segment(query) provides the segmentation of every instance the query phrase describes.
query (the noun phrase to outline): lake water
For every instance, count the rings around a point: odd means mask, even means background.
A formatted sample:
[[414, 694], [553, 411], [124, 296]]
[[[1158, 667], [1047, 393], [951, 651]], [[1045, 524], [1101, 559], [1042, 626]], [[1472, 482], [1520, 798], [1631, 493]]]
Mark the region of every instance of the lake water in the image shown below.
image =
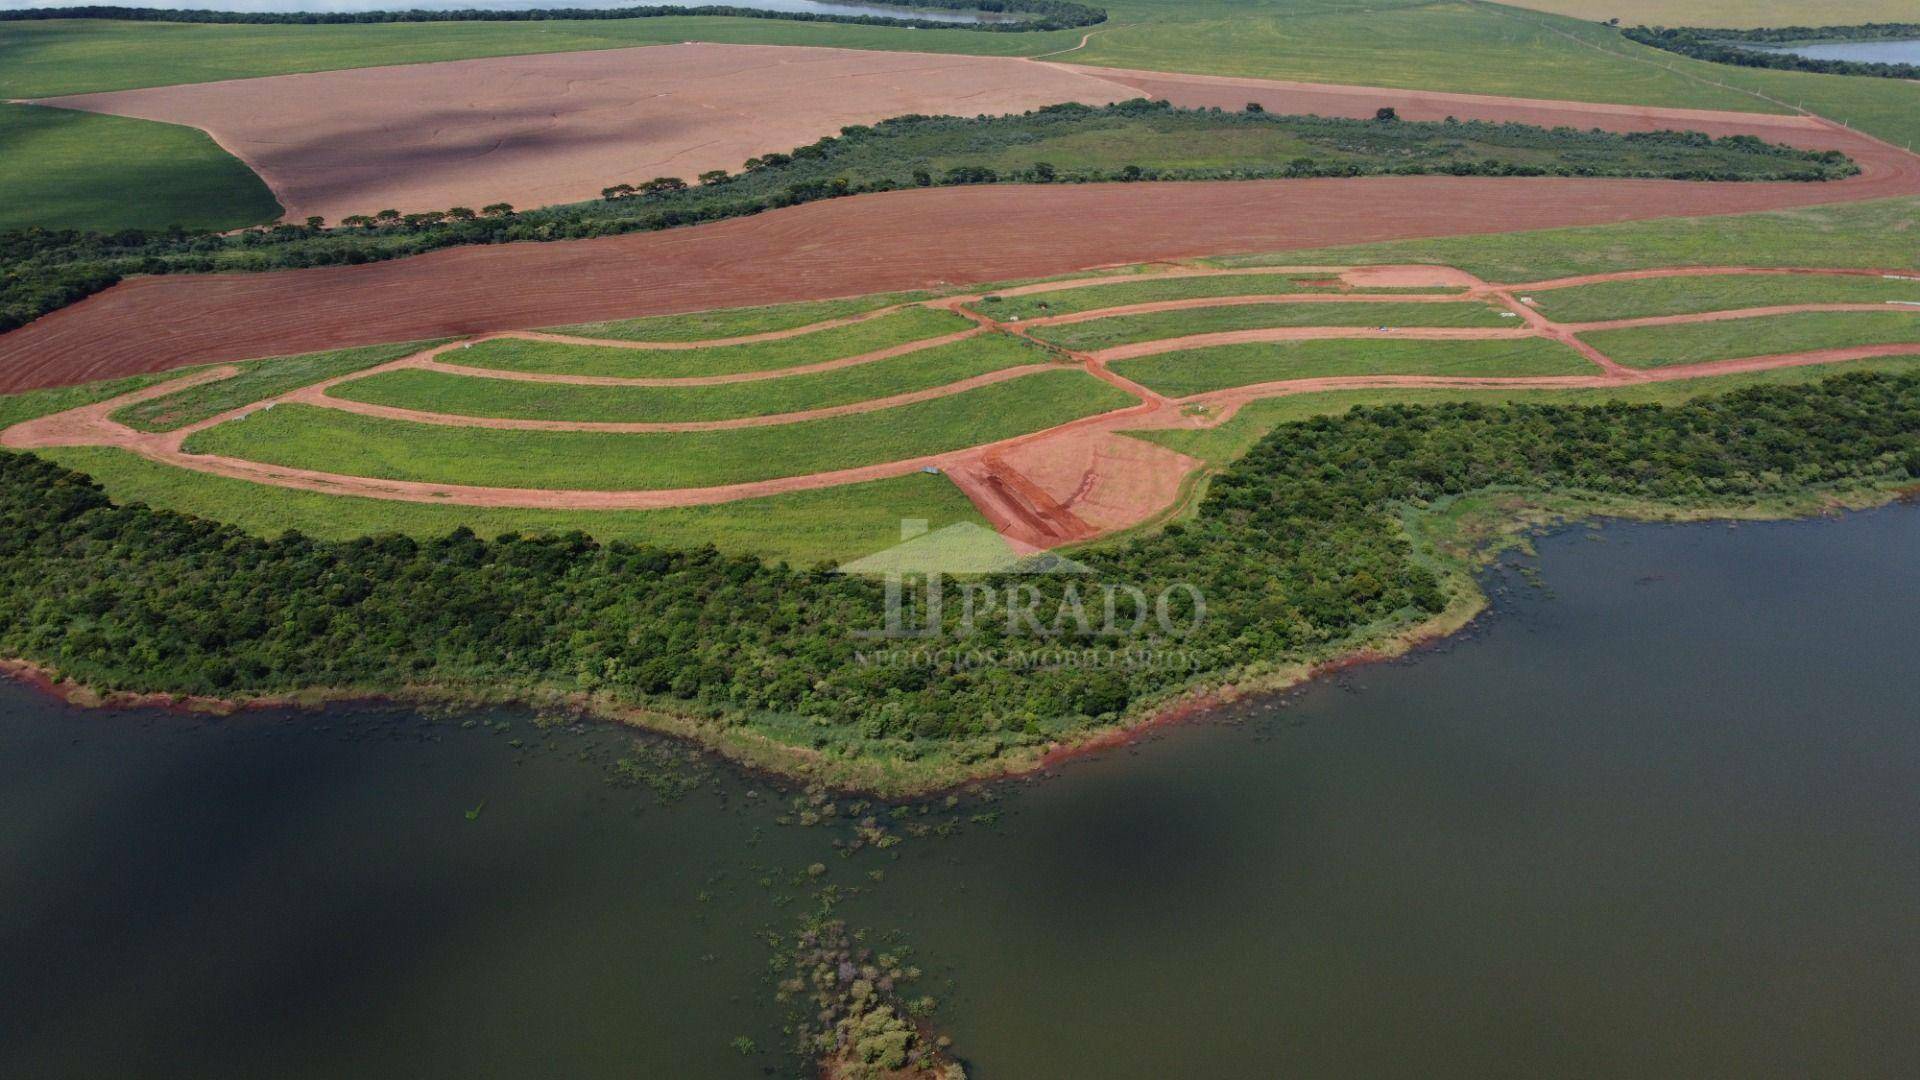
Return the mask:
[[1844, 41], [1813, 43], [1788, 47], [1760, 46], [1745, 46], [1770, 51], [1780, 51], [1814, 59], [1851, 61], [1858, 62], [1920, 65], [1920, 40], [1884, 40], [1880, 41]]
[[[124, 6], [169, 10], [200, 10], [279, 13], [304, 12], [335, 13], [401, 10], [451, 11], [462, 10], [515, 11], [568, 8], [603, 9], [668, 6], [701, 6], [700, 0], [680, 0], [653, 2], [646, 0], [158, 0], [154, 2], [131, 3]], [[762, 10], [915, 19], [956, 23], [1013, 21], [1020, 17], [996, 13], [922, 10], [820, 0], [715, 0], [716, 4]], [[87, 6], [92, 0], [0, 0], [0, 10]]]
[[[432, 719], [390, 708], [203, 719], [150, 711], [88, 712], [0, 683], [0, 1076], [30, 1077], [752, 1077], [784, 1064], [758, 930], [789, 924], [797, 869], [821, 861], [828, 881], [864, 889], [842, 909], [857, 925], [907, 931], [957, 1045], [982, 1080], [1312, 1076], [1914, 1076], [1920, 1053], [1920, 814], [1920, 508], [1896, 507], [1831, 521], [1759, 525], [1612, 525], [1547, 538], [1533, 571], [1495, 574], [1496, 610], [1469, 635], [1407, 662], [1374, 666], [1153, 738], [925, 819], [958, 821], [957, 833], [839, 859], [840, 829], [777, 824], [787, 797], [760, 780], [717, 767], [677, 802], [613, 780], [635, 737], [593, 724], [543, 731], [517, 711]], [[744, 1058], [727, 1044], [744, 1034], [760, 1048]]]

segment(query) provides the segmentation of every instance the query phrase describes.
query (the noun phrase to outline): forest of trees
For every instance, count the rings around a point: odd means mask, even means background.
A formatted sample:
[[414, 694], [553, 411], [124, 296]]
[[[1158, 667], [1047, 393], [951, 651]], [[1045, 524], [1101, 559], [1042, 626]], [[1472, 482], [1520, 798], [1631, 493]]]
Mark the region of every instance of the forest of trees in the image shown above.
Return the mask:
[[[737, 175], [715, 170], [693, 178], [610, 178], [600, 200], [517, 212], [505, 203], [406, 214], [391, 208], [350, 216], [331, 229], [317, 218], [225, 235], [182, 231], [101, 233], [33, 229], [0, 234], [0, 333], [138, 274], [245, 272], [373, 262], [459, 245], [578, 239], [679, 227], [844, 196], [922, 186], [1012, 182], [1060, 183], [1414, 174], [1631, 176], [1708, 180], [1828, 180], [1854, 174], [1858, 167], [1841, 153], [1798, 150], [1742, 135], [1716, 139], [1692, 132], [1615, 133], [1480, 122], [1396, 123], [1249, 112], [1175, 109], [1163, 102], [1142, 99], [1099, 108], [1069, 103], [1008, 116], [907, 116], [843, 129], [840, 135], [749, 160]], [[1180, 136], [1164, 145], [1203, 145], [1208, 136], [1251, 126], [1271, 131], [1282, 141], [1321, 149], [1324, 156], [1238, 161], [1220, 168], [1177, 168], [1156, 160], [1093, 163], [1067, 169], [1043, 161], [1017, 167], [995, 164], [1005, 152], [1044, 147], [1050, 139], [1073, 139], [1084, 157], [1088, 136], [1112, 133], [1114, 147], [1134, 145], [1140, 136]]]
[[1793, 27], [1738, 30], [1692, 28], [1634, 27], [1622, 31], [1630, 40], [1701, 60], [1741, 66], [1833, 74], [1920, 80], [1920, 65], [1813, 58], [1778, 49], [1744, 47], [1752, 45], [1776, 45], [1828, 41], [1920, 39], [1920, 23], [1878, 23], [1855, 26]]
[[[584, 536], [479, 538], [465, 531], [424, 543], [396, 535], [328, 543], [293, 534], [265, 540], [210, 521], [110, 501], [88, 478], [26, 454], [0, 453], [0, 655], [36, 660], [97, 688], [221, 695], [270, 693], [308, 687], [380, 690], [408, 684], [509, 691], [582, 691], [750, 726], [769, 714], [801, 718], [815, 746], [889, 757], [941, 755], [967, 761], [1104, 724], [1183, 687], [1329, 651], [1444, 610], [1450, 586], [1413, 548], [1400, 509], [1491, 487], [1592, 493], [1680, 505], [1735, 505], [1776, 496], [1913, 483], [1920, 478], [1920, 374], [1852, 373], [1807, 386], [1755, 388], [1672, 407], [1455, 404], [1366, 408], [1280, 427], [1214, 481], [1196, 517], [1160, 532], [1075, 553], [1101, 579], [1154, 593], [1180, 582], [1200, 590], [1208, 612], [1197, 633], [1168, 640], [1153, 622], [1118, 639], [1081, 640], [1072, 627], [1054, 645], [1182, 650], [1183, 665], [999, 667], [859, 664], [860, 632], [881, 626], [885, 586], [875, 581], [703, 551], [598, 544]], [[987, 621], [959, 642], [978, 651], [1031, 645], [1008, 628]], [[1055, 599], [1083, 575], [1029, 575], [999, 584], [1030, 586]]]
[[[64, 8], [0, 9], [0, 21], [55, 19], [84, 19], [192, 23], [256, 24], [362, 24], [408, 22], [595, 20], [695, 16], [752, 18], [920, 28], [1013, 32], [1056, 30], [1096, 25], [1107, 18], [1105, 10], [1062, 0], [861, 0], [877, 6], [898, 6], [906, 9], [898, 17], [777, 10], [729, 5], [668, 5], [620, 8], [575, 8], [353, 11], [349, 12], [260, 12], [164, 9], [99, 5]], [[914, 17], [913, 8], [1017, 15], [1021, 18], [978, 22], [953, 22]]]

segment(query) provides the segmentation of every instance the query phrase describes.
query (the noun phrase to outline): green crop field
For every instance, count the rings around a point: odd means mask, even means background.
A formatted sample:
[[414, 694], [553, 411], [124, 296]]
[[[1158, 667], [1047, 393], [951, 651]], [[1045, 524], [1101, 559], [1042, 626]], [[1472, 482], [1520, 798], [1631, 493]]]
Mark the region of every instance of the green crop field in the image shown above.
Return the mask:
[[1881, 312], [1802, 313], [1704, 323], [1598, 331], [1581, 337], [1625, 366], [1650, 368], [1871, 344], [1920, 343], [1920, 309], [1910, 313], [1895, 311]]
[[1502, 318], [1500, 311], [1484, 303], [1304, 303], [1252, 304], [1129, 315], [1033, 329], [1034, 338], [1076, 351], [1094, 351], [1127, 344], [1202, 334], [1269, 328], [1326, 326], [1343, 327], [1389, 326], [1402, 327], [1471, 327], [1494, 328], [1518, 325], [1517, 317]]
[[1277, 381], [1375, 374], [1481, 376], [1597, 375], [1595, 367], [1568, 347], [1549, 340], [1443, 341], [1393, 340], [1385, 337], [1223, 346], [1162, 354], [1112, 363], [1112, 371], [1175, 399], [1227, 388]]
[[1846, 268], [1863, 267], [1920, 271], [1920, 198], [1905, 197], [1789, 210], [1697, 218], [1676, 218], [1617, 224], [1415, 240], [1209, 259], [1207, 265], [1229, 268], [1326, 263], [1340, 265], [1427, 263], [1459, 267], [1492, 282], [1520, 283], [1578, 275], [1671, 266], [1728, 266]]
[[863, 314], [898, 304], [931, 298], [931, 293], [919, 292], [866, 296], [746, 308], [722, 309], [693, 313], [580, 324], [548, 328], [554, 332], [576, 336], [636, 342], [665, 343], [695, 342], [783, 331]]
[[101, 230], [185, 228], [222, 230], [269, 222], [280, 216], [281, 207], [261, 179], [202, 132], [189, 127], [61, 109], [0, 103], [0, 231], [34, 226]]
[[685, 549], [711, 544], [728, 553], [757, 555], [800, 565], [842, 561], [879, 551], [897, 542], [902, 518], [927, 520], [935, 529], [958, 523], [986, 524], [964, 494], [944, 477], [916, 474], [839, 487], [717, 504], [639, 511], [585, 511], [491, 508], [381, 500], [280, 488], [164, 466], [121, 450], [102, 447], [66, 447], [38, 452], [45, 457], [94, 477], [117, 503], [141, 502], [222, 521], [267, 538], [292, 530], [327, 540], [398, 532], [426, 540], [465, 527], [488, 539], [509, 532], [556, 535], [579, 530], [603, 542], [622, 541]]
[[1920, 302], [1920, 278], [1905, 280], [1871, 276], [1772, 275], [1710, 275], [1607, 282], [1532, 293], [1536, 309], [1560, 322], [1587, 322], [1696, 313], [1804, 303], [1866, 303], [1892, 301]]
[[463, 366], [520, 372], [631, 378], [680, 378], [777, 370], [850, 357], [963, 331], [974, 323], [955, 313], [928, 308], [912, 307], [873, 319], [769, 342], [690, 349], [656, 350], [578, 345], [517, 339], [494, 339], [444, 355], [443, 360]]
[[1678, 380], [1570, 390], [1522, 390], [1384, 389], [1333, 391], [1264, 399], [1247, 403], [1229, 420], [1213, 428], [1133, 431], [1125, 434], [1164, 446], [1219, 467], [1238, 459], [1277, 425], [1347, 412], [1351, 407], [1396, 404], [1422, 405], [1473, 400], [1489, 404], [1516, 402], [1547, 404], [1592, 405], [1610, 403], [1673, 405], [1698, 397], [1721, 394], [1748, 387], [1797, 385], [1822, 380], [1841, 372], [1868, 371], [1905, 372], [1920, 369], [1920, 354], [1910, 358], [1885, 358]]
[[297, 404], [284, 405], [200, 432], [186, 443], [190, 452], [228, 455], [267, 463], [361, 476], [452, 484], [576, 490], [639, 490], [713, 486], [802, 475], [913, 458], [1000, 440], [1132, 404], [1132, 397], [1079, 371], [1061, 369], [929, 401], [869, 413], [788, 424], [693, 433], [626, 434], [475, 429], [392, 421]]
[[1053, 357], [1043, 349], [1004, 334], [988, 334], [882, 361], [809, 375], [695, 387], [613, 387], [516, 381], [414, 369], [385, 372], [334, 387], [329, 396], [387, 406], [476, 417], [597, 422], [689, 422], [775, 415], [864, 401], [942, 386], [993, 371], [1047, 362]]
[[[153, 432], [174, 430], [298, 388], [397, 359], [438, 343], [432, 340], [357, 348], [245, 362], [237, 376], [191, 387], [117, 410], [112, 419], [139, 430]], [[167, 377], [177, 377], [180, 372], [170, 372]]]

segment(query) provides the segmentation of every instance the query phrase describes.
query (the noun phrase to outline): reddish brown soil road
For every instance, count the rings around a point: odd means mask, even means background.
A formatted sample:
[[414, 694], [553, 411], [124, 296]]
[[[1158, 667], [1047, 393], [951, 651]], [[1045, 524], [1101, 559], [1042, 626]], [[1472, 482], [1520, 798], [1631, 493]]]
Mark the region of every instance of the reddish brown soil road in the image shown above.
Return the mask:
[[[1775, 138], [1843, 149], [1862, 163], [1863, 176], [1830, 184], [1414, 177], [1150, 185], [1002, 186], [927, 189], [843, 199], [693, 228], [595, 240], [454, 249], [391, 263], [270, 273], [136, 279], [0, 338], [0, 393], [183, 366], [393, 341], [1022, 277], [1052, 275], [1100, 265], [1421, 237], [1764, 210], [1920, 193], [1920, 159], [1873, 139], [1810, 119], [1722, 114], [1724, 123]], [[1570, 123], [1641, 127], [1669, 119], [1666, 112], [1517, 101], [1506, 106], [1528, 118], [1547, 108]], [[1669, 118], [1673, 126], [1711, 126], [1692, 112]]]

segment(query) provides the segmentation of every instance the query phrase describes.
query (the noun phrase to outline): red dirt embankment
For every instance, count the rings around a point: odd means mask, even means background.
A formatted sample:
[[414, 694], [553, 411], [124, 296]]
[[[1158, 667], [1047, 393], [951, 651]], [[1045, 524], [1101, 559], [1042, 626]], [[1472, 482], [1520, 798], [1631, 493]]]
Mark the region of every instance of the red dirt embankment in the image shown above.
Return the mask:
[[[394, 341], [1001, 279], [1059, 274], [1100, 265], [1425, 237], [1777, 209], [1920, 193], [1920, 159], [1862, 135], [1807, 118], [1716, 114], [1764, 136], [1843, 150], [1861, 163], [1864, 175], [1836, 183], [1744, 183], [1536, 178], [1402, 177], [1244, 182], [934, 188], [848, 198], [685, 229], [592, 240], [453, 249], [389, 263], [255, 274], [181, 276], [135, 279], [0, 338], [0, 393], [184, 366]], [[1516, 114], [1535, 118], [1546, 107], [1566, 122], [1594, 126], [1707, 126], [1698, 114], [1549, 102], [1514, 102]]]

